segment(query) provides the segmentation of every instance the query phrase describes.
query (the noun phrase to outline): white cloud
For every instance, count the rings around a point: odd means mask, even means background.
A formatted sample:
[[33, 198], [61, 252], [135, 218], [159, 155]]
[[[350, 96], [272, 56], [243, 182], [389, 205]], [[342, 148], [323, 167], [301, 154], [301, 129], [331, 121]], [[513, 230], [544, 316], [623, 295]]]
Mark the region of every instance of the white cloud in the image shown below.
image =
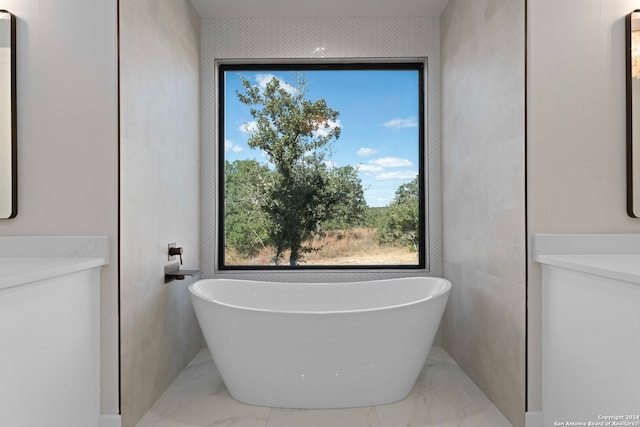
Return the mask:
[[283, 80], [272, 74], [258, 74], [254, 77], [259, 86], [261, 90], [265, 90], [267, 84], [274, 78], [278, 80], [281, 88], [283, 89], [288, 93], [292, 95], [298, 93], [298, 89], [295, 87], [289, 84]]
[[[377, 159], [369, 160], [367, 164], [358, 164], [355, 169], [360, 172], [365, 172], [372, 173], [381, 172], [386, 169], [391, 168], [404, 168], [413, 166], [413, 163], [407, 159], [400, 158], [394, 157], [386, 157]], [[394, 173], [389, 173], [387, 174], [380, 174], [377, 176], [392, 176]], [[396, 179], [394, 178], [380, 178], [383, 179]], [[394, 172], [397, 174], [398, 172]]]
[[383, 169], [383, 167], [375, 165], [370, 165], [360, 164], [356, 166], [356, 170], [360, 172], [381, 172]]
[[398, 129], [402, 128], [417, 127], [418, 123], [415, 117], [409, 117], [405, 119], [399, 118], [390, 120], [384, 123], [383, 122], [383, 126], [389, 128], [394, 128]]
[[317, 130], [313, 131], [313, 135], [315, 136], [326, 137], [331, 131], [337, 127], [342, 127], [341, 121], [339, 119], [336, 121], [329, 120], [323, 124], [321, 124], [319, 128]]
[[408, 167], [413, 166], [412, 162], [407, 159], [400, 158], [394, 157], [384, 157], [386, 158], [381, 158], [369, 161], [369, 164], [372, 165], [379, 166], [383, 168], [389, 168]]
[[324, 162], [325, 166], [329, 169], [332, 169], [336, 167], [336, 163], [334, 161], [328, 160]]
[[412, 179], [416, 177], [417, 173], [412, 171], [399, 171], [395, 172], [387, 172], [375, 175], [375, 180], [395, 180]]
[[357, 151], [357, 155], [364, 157], [370, 156], [377, 153], [379, 150], [371, 148], [363, 147], [362, 147]]
[[225, 140], [225, 152], [230, 151], [237, 153], [243, 151], [243, 148], [235, 144], [231, 141], [229, 140]]
[[251, 121], [249, 122], [243, 123], [239, 128], [240, 131], [244, 133], [251, 133], [257, 130], [257, 122], [255, 121]]

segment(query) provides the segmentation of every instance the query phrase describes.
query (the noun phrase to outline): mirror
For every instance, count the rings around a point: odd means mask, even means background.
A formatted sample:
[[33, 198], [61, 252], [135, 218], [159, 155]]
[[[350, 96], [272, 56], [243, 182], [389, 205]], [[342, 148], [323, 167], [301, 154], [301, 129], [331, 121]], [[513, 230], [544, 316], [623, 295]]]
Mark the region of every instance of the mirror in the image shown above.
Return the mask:
[[629, 216], [636, 218], [640, 217], [640, 8], [627, 15], [626, 22], [626, 58], [627, 90], [627, 212]]
[[16, 104], [16, 53], [15, 30], [16, 23], [15, 16], [4, 10], [0, 10], [0, 219], [14, 218], [17, 213], [17, 137]]

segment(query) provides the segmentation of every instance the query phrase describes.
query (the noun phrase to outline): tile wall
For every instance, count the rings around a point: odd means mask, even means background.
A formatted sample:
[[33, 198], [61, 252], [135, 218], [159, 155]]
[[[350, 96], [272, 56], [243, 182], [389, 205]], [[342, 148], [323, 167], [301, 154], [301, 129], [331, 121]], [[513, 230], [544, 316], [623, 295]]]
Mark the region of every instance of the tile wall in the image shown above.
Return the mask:
[[526, 277], [525, 194], [524, 35], [524, 1], [500, 0], [464, 1], [450, 0], [441, 17], [443, 210], [443, 275], [454, 284], [442, 326], [444, 347], [516, 427], [524, 426], [525, 400], [525, 331]]
[[164, 266], [169, 263], [167, 244], [174, 242], [184, 249], [184, 268], [196, 270], [199, 266], [199, 128], [200, 19], [188, 0], [120, 0], [121, 225], [121, 272], [120, 295], [121, 330], [121, 407], [123, 427], [130, 427], [136, 423], [201, 348], [200, 331], [189, 299], [187, 286], [193, 279], [164, 284]]
[[[201, 244], [203, 277], [223, 274], [216, 271], [216, 235], [217, 171], [216, 167], [217, 147], [217, 62], [239, 60], [265, 61], [282, 59], [328, 61], [362, 60], [378, 58], [392, 58], [427, 60], [427, 96], [426, 117], [428, 128], [427, 142], [428, 168], [428, 221], [429, 271], [409, 274], [441, 276], [440, 139], [440, 30], [438, 17], [330, 17], [308, 18], [259, 18], [215, 18], [202, 20], [202, 145], [201, 162], [202, 166], [201, 219], [202, 240]], [[269, 274], [269, 279], [275, 281], [310, 281], [333, 282], [363, 280], [401, 276], [403, 272], [318, 272], [307, 274]], [[241, 274], [233, 273], [233, 277], [264, 278], [263, 272], [258, 274]], [[318, 47], [325, 48], [320, 54]]]

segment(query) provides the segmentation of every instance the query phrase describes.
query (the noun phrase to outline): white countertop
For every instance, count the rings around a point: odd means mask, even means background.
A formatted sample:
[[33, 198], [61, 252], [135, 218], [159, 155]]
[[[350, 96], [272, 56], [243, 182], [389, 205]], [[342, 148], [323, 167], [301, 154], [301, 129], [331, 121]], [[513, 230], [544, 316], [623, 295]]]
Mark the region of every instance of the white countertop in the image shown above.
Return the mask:
[[26, 257], [24, 258], [0, 258], [0, 290], [22, 285], [41, 280], [48, 279], [89, 269], [102, 266], [108, 264], [108, 259], [99, 257], [81, 258], [53, 257]]
[[558, 255], [537, 255], [534, 261], [544, 264], [587, 273], [633, 283], [640, 284], [640, 254], [602, 254]]
[[109, 263], [110, 250], [109, 237], [105, 236], [0, 236], [0, 291], [22, 285], [102, 266]]

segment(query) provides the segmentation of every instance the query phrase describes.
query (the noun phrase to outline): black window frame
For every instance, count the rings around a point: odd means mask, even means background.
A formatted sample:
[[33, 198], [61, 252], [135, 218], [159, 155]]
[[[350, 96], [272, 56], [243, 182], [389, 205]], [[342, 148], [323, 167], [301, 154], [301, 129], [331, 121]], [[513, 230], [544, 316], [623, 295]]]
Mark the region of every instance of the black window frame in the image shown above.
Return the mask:
[[[427, 130], [425, 72], [425, 62], [286, 62], [266, 63], [260, 62], [218, 63], [218, 87], [217, 102], [218, 124], [217, 144], [218, 156], [218, 182], [216, 186], [218, 194], [217, 237], [217, 270], [226, 272], [235, 271], [255, 271], [259, 272], [278, 271], [311, 271], [348, 270], [352, 271], [375, 270], [423, 271], [428, 270], [427, 261], [428, 214], [427, 207], [427, 145], [426, 134]], [[418, 263], [414, 265], [399, 264], [375, 265], [307, 265], [302, 264], [294, 266], [286, 265], [225, 265], [225, 99], [225, 71], [245, 71], [249, 72], [262, 71], [268, 72], [305, 71], [317, 71], [319, 70], [411, 70], [418, 71], [418, 158], [419, 214], [419, 234]]]

